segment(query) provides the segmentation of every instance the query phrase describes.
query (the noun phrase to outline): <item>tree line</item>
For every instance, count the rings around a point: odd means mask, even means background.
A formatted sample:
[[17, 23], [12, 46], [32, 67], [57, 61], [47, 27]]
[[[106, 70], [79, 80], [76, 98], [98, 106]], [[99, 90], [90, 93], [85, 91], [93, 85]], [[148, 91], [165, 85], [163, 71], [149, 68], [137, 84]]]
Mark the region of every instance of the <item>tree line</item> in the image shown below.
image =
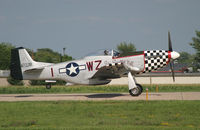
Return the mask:
[[[67, 55], [63, 55], [60, 53], [56, 52], [51, 49], [47, 48], [37, 49], [37, 51], [35, 53], [33, 50], [26, 48], [28, 52], [35, 61], [53, 63], [57, 63], [65, 61], [68, 61], [73, 59], [72, 57], [66, 54]], [[199, 68], [200, 68], [200, 31], [196, 31], [196, 37], [193, 37], [191, 43], [189, 43], [195, 50], [196, 53], [194, 54], [190, 54], [186, 52], [178, 52], [180, 53], [180, 57], [177, 60], [178, 63], [184, 63], [189, 65], [187, 66], [193, 66], [195, 71], [196, 70]], [[16, 48], [11, 43], [3, 42], [1, 43], [0, 44], [0, 70], [9, 70], [10, 68], [11, 49]], [[124, 55], [130, 52], [135, 52], [136, 50], [135, 44], [131, 42], [129, 43], [125, 42], [121, 42], [121, 43], [117, 45], [117, 50], [122, 54], [120, 55]], [[22, 82], [14, 80], [10, 77], [9, 76], [8, 81], [11, 84], [18, 84], [18, 85], [22, 84]], [[32, 85], [45, 84], [45, 82], [43, 81], [30, 81], [31, 86]], [[64, 82], [60, 81], [59, 80], [58, 84], [64, 84]]]
[[[72, 57], [65, 54], [66, 55], [62, 55], [61, 53], [56, 52], [51, 49], [47, 48], [37, 49], [37, 50], [35, 53], [33, 50], [26, 48], [26, 49], [31, 57], [36, 61], [42, 62], [55, 63], [59, 63], [59, 62], [72, 60]], [[10, 69], [10, 63], [11, 53], [11, 49], [15, 48], [15, 46], [14, 46], [10, 43], [9, 43], [4, 42], [0, 43], [0, 70], [6, 70]]]
[[[56, 63], [72, 60], [72, 57], [65, 54], [63, 55], [60, 53], [56, 52], [51, 49], [47, 48], [37, 49], [37, 50], [35, 53], [33, 50], [26, 48], [26, 49], [30, 55], [35, 61], [44, 62], [52, 63]], [[10, 43], [5, 42], [1, 42], [3, 43], [0, 43], [0, 70], [9, 70], [10, 68], [11, 50], [12, 49], [16, 47]], [[10, 77], [6, 80], [12, 85], [23, 85], [23, 82], [18, 80], [15, 80]], [[30, 83], [32, 85], [41, 85], [45, 84], [45, 81], [33, 80], [31, 80]], [[57, 81], [56, 85], [57, 84], [65, 84], [65, 82], [61, 81]]]

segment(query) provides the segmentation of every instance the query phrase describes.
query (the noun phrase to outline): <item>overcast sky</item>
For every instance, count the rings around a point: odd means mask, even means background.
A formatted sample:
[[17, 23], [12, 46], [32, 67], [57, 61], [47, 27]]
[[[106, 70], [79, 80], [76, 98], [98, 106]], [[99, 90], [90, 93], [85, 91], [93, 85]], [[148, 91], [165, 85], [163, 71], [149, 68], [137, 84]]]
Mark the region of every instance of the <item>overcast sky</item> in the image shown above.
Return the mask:
[[137, 50], [162, 49], [168, 49], [167, 32], [170, 30], [174, 50], [181, 51], [185, 51], [190, 53], [194, 53], [193, 48], [188, 44], [195, 35], [195, 30], [200, 30], [200, 17], [199, 10], [200, 0], [0, 0], [0, 42], [9, 42], [18, 47], [21, 46], [35, 50], [39, 48], [50, 48], [58, 52], [62, 52], [62, 48], [66, 47], [66, 53], [74, 58], [78, 58], [96, 50], [108, 48], [116, 48], [117, 44], [123, 41], [135, 43]]

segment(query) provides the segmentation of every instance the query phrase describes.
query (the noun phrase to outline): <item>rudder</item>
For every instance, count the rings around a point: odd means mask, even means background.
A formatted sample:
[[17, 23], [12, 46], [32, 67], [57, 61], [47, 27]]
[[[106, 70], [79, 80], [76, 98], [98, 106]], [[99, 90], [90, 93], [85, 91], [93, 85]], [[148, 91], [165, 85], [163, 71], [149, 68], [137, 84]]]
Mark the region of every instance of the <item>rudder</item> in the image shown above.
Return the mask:
[[12, 49], [11, 52], [11, 63], [10, 67], [11, 73], [11, 77], [18, 80], [23, 80], [23, 76], [22, 73], [20, 60], [19, 53], [19, 49], [25, 49], [23, 47], [19, 47], [19, 48]]

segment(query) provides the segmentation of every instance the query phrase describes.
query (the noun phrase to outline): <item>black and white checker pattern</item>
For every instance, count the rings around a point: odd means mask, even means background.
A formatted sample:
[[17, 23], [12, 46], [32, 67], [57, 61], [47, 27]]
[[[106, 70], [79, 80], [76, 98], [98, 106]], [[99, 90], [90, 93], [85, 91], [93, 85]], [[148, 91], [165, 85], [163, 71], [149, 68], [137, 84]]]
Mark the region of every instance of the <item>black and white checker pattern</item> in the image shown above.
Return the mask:
[[144, 73], [147, 72], [151, 72], [152, 70], [156, 70], [165, 66], [165, 64], [166, 66], [169, 59], [168, 58], [168, 51], [162, 50], [152, 50], [150, 51], [144, 51], [145, 59], [145, 66]]

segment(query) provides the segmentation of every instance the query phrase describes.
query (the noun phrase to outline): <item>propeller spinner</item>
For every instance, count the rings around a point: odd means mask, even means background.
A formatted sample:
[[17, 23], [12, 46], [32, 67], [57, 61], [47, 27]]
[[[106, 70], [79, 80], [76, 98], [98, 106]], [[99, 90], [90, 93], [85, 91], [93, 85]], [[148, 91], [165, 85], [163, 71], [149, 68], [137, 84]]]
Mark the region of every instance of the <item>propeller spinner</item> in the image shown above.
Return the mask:
[[176, 59], [181, 55], [177, 52], [173, 51], [172, 46], [170, 35], [170, 32], [168, 32], [168, 43], [169, 51], [171, 54], [171, 58], [170, 67], [172, 74], [173, 80], [175, 83], [175, 79], [174, 68], [174, 60]]

